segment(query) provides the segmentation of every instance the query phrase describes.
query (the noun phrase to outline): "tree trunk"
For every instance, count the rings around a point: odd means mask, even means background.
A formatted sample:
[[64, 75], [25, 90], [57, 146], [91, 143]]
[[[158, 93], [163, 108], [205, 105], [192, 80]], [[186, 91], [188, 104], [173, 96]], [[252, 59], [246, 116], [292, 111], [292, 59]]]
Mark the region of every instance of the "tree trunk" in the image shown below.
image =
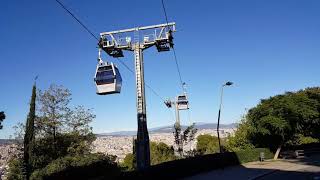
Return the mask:
[[281, 150], [282, 145], [281, 143], [278, 147], [276, 152], [274, 156], [274, 160], [277, 160], [280, 152]]

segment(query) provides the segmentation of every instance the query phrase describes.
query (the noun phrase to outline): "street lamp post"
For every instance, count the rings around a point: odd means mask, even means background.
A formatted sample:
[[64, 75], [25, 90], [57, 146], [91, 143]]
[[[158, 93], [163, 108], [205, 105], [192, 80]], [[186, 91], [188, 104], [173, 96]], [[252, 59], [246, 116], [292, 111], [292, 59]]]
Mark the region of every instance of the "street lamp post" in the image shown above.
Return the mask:
[[222, 105], [223, 93], [223, 88], [226, 86], [230, 86], [234, 83], [229, 81], [227, 82], [226, 83], [222, 85], [221, 89], [220, 102], [218, 116], [217, 132], [219, 145], [219, 150], [221, 154], [222, 150], [220, 139], [219, 127], [220, 125], [220, 117]]

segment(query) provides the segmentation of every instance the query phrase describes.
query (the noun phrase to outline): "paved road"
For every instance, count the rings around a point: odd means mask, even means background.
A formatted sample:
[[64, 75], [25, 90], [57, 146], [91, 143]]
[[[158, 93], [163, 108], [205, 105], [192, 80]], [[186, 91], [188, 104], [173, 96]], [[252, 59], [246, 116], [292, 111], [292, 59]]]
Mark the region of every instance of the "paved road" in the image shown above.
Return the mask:
[[196, 175], [185, 179], [190, 180], [208, 180], [217, 179], [222, 180], [226, 179], [248, 180], [248, 179], [267, 180], [276, 180], [289, 179], [287, 180], [303, 179], [320, 180], [320, 155], [312, 156], [313, 157], [299, 159], [289, 160], [270, 161], [262, 162], [253, 162], [244, 164], [238, 166], [228, 167], [224, 169], [220, 169]]
[[280, 169], [257, 179], [262, 180], [280, 180], [287, 179], [302, 180], [306, 179], [307, 180], [320, 180], [320, 157], [318, 154], [317, 156], [313, 156], [308, 158], [305, 158], [299, 161], [300, 160], [296, 160], [292, 161], [294, 162], [290, 161], [295, 164], [295, 166], [283, 169]]
[[320, 180], [320, 167], [310, 167], [306, 168], [300, 169], [297, 171], [277, 171], [275, 172], [260, 178], [256, 178], [259, 180]]

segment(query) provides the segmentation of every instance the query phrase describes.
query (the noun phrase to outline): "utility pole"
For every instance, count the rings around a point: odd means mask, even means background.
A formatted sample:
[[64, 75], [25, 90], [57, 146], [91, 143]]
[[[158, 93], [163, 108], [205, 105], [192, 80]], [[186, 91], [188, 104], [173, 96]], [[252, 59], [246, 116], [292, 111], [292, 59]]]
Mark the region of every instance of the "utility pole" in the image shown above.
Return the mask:
[[[99, 47], [103, 49], [106, 53], [113, 57], [123, 57], [123, 50], [132, 51], [134, 52], [135, 65], [136, 85], [136, 100], [138, 128], [137, 134], [136, 147], [136, 151], [137, 169], [140, 170], [148, 168], [150, 165], [150, 151], [149, 136], [147, 126], [146, 106], [145, 89], [144, 74], [143, 51], [149, 47], [156, 46], [158, 52], [169, 51], [173, 46], [173, 41], [172, 32], [175, 32], [175, 23], [165, 23], [167, 24], [162, 24], [121, 30], [108, 32], [104, 32], [100, 33]], [[140, 32], [144, 32], [149, 33], [140, 38], [140, 37]], [[134, 39], [134, 42], [132, 43], [131, 39]]]
[[225, 86], [230, 86], [234, 83], [229, 81], [227, 82], [221, 86], [220, 102], [218, 114], [218, 120], [217, 127], [217, 131], [219, 146], [219, 152], [221, 153], [223, 152], [220, 140], [220, 128], [219, 130], [220, 124], [220, 117], [222, 105], [223, 95], [223, 91]]

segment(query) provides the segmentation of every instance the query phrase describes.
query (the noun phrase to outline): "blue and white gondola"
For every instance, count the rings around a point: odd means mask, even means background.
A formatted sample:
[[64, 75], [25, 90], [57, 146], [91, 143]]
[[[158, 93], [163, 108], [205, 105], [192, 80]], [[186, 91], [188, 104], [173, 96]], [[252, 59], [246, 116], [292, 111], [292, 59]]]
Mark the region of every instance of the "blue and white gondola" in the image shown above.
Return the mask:
[[120, 93], [122, 84], [122, 79], [120, 73], [118, 69], [113, 63], [109, 63], [100, 61], [97, 66], [94, 80], [96, 85], [96, 93], [99, 95], [105, 95], [117, 93]]
[[180, 110], [185, 110], [189, 109], [189, 103], [186, 95], [184, 93], [183, 95], [179, 95], [177, 98], [177, 103], [179, 111]]

